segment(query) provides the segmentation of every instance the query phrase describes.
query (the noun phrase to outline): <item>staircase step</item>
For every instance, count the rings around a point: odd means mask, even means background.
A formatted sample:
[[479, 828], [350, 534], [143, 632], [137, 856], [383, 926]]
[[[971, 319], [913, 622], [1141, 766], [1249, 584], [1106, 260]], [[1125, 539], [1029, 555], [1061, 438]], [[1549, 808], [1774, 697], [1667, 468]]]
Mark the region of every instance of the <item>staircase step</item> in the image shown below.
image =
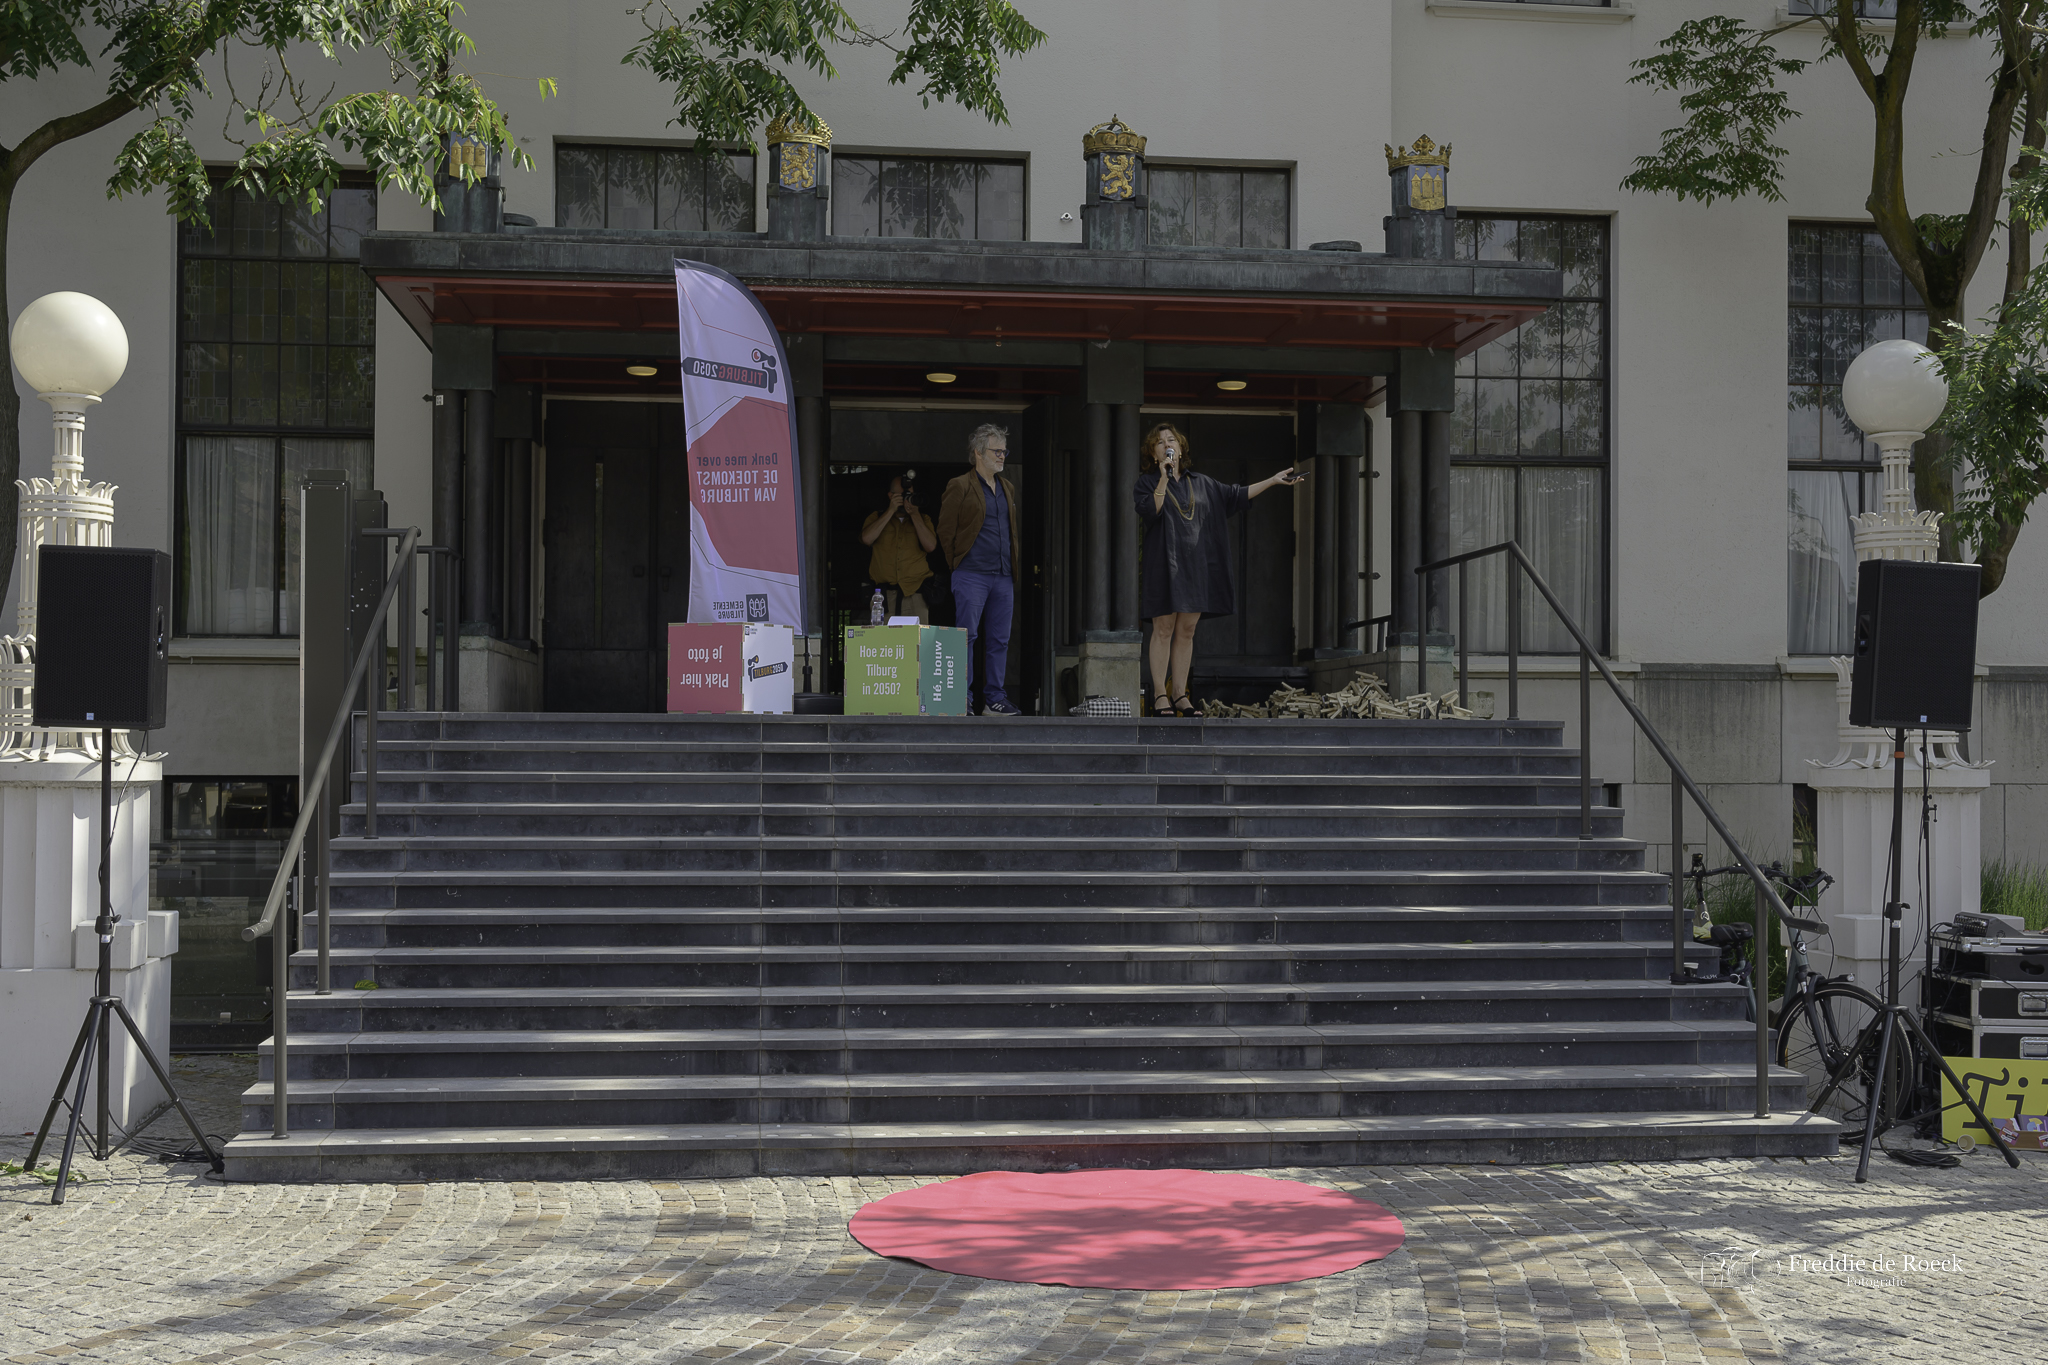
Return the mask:
[[[1243, 1071], [1220, 1076], [1210, 1071], [909, 1073], [836, 1075], [544, 1076], [292, 1080], [288, 1087], [291, 1127], [326, 1129], [579, 1124], [798, 1123], [886, 1123], [1337, 1117], [1748, 1108], [1754, 1101], [1754, 1071], [1733, 1064], [1716, 1066], [1345, 1069]], [[244, 1128], [254, 1131], [270, 1125], [275, 1088], [258, 1084], [243, 1094]], [[1795, 1109], [1805, 1102], [1805, 1077], [1775, 1068], [1771, 1076], [1773, 1105]]]
[[1841, 1126], [1805, 1113], [1775, 1113], [1763, 1119], [1717, 1111], [1257, 1119], [1161, 1124], [1132, 1121], [590, 1127], [313, 1130], [280, 1140], [253, 1133], [236, 1138], [226, 1151], [229, 1180], [337, 1180], [682, 1178], [766, 1175], [947, 1174], [997, 1169], [1038, 1170], [1138, 1166], [1229, 1168], [1501, 1161], [1519, 1163], [1833, 1154]]
[[1293, 944], [1611, 942], [1669, 945], [1670, 918], [1667, 906], [1530, 905], [1526, 906], [1088, 907], [747, 907], [687, 909], [656, 906], [549, 907], [542, 919], [526, 908], [335, 909], [330, 913], [335, 947], [580, 946], [901, 945]]
[[[1508, 981], [1567, 974], [1586, 979], [1666, 979], [1670, 957], [1661, 943], [1567, 942], [1531, 944], [1383, 943], [1364, 945], [1256, 944], [1078, 945], [1074, 944], [832, 945], [546, 946], [335, 947], [330, 969], [348, 983], [373, 979], [381, 987], [582, 987], [689, 986], [887, 987], [994, 984], [1008, 985], [1319, 984], [1365, 982]], [[303, 953], [293, 964], [293, 987], [311, 987], [315, 962]]]
[[1740, 1019], [1745, 997], [1738, 987], [1676, 987], [1649, 979], [1502, 982], [1072, 985], [522, 987], [395, 987], [361, 991], [349, 989], [343, 971], [331, 996], [294, 991], [288, 1001], [294, 1028], [314, 1032], [389, 1032], [398, 1030], [673, 1028], [721, 1029], [918, 1028], [939, 1031], [1053, 1026], [1077, 1028], [1456, 1023], [1472, 1026], [1556, 1022], [1570, 1026], [1680, 1019], [1713, 1022]]
[[[1042, 1072], [1071, 1077], [1105, 1071], [1198, 1070], [1215, 1075], [1295, 1069], [1456, 1067], [1462, 1074], [1505, 1066], [1498, 1049], [1564, 1050], [1585, 1041], [1661, 1053], [1733, 1044], [1751, 1046], [1736, 1065], [1753, 1078], [1753, 1026], [1738, 1020], [1688, 1022], [1652, 1021], [1538, 1022], [1492, 1025], [1469, 1022], [1094, 1028], [1025, 1027], [1005, 1029], [549, 1029], [298, 1034], [290, 1041], [290, 1069], [295, 1079], [515, 1076], [851, 1075], [946, 1070], [965, 1073]], [[1633, 1061], [1626, 1069], [1709, 1065], [1690, 1056]], [[1463, 1060], [1384, 1059], [1404, 1051], [1457, 1052]], [[259, 1049], [259, 1078], [275, 1076], [268, 1040]], [[1523, 1071], [1549, 1064], [1541, 1056], [1514, 1066]]]

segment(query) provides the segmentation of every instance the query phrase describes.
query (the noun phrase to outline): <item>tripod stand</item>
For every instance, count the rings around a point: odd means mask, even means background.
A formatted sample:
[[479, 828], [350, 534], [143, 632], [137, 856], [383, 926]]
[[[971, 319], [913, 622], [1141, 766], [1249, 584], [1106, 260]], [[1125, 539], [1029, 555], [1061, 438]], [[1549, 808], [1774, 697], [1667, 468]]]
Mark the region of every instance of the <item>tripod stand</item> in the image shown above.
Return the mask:
[[111, 959], [114, 928], [120, 918], [112, 913], [110, 870], [113, 819], [112, 772], [112, 728], [101, 728], [100, 912], [94, 924], [99, 943], [95, 993], [23, 1169], [32, 1172], [76, 1072], [77, 1079], [51, 1203], [63, 1204], [85, 1107], [85, 1096], [98, 1062], [97, 1121], [90, 1149], [94, 1158], [104, 1161], [111, 1155], [108, 1131], [112, 1028], [115, 1018], [124, 1026], [131, 1040], [208, 1156], [215, 1174], [224, 1171], [223, 1159], [211, 1147], [120, 997], [111, 992]]
[[[1883, 1092], [1891, 1081], [1891, 1048], [1901, 1027], [1912, 1053], [1932, 1059], [2012, 1168], [2019, 1168], [2019, 1159], [1931, 1041], [1913, 1011], [1899, 1002], [1899, 981], [1901, 968], [1902, 846], [1906, 729], [1894, 730], [1894, 777], [1889, 859], [1891, 895], [1884, 908], [1887, 939], [1886, 987], [1883, 1006], [1865, 1025], [1848, 1051], [1836, 1062], [1825, 1086], [1809, 1108], [1819, 1113], [1829, 1098], [1857, 1073], [1875, 1032], [1877, 1040], [1876, 1063], [1865, 1108], [1864, 1127], [1855, 1183], [1867, 1183], [1872, 1148], [1882, 1130], [1878, 1121], [1880, 1110], [1891, 1113]], [[1922, 764], [1929, 758], [1923, 746]], [[1888, 1118], [1886, 1128], [1898, 1121]]]

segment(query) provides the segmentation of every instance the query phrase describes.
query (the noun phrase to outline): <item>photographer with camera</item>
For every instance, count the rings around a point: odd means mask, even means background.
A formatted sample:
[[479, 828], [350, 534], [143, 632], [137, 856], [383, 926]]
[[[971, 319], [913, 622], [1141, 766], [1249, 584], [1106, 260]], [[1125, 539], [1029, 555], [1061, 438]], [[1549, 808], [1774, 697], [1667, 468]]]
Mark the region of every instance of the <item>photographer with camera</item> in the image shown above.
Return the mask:
[[862, 542], [872, 548], [868, 575], [882, 591], [888, 616], [915, 615], [920, 624], [929, 624], [929, 609], [920, 589], [932, 575], [926, 556], [938, 546], [935, 530], [916, 504], [914, 469], [889, 482], [887, 507], [869, 515], [863, 525]]

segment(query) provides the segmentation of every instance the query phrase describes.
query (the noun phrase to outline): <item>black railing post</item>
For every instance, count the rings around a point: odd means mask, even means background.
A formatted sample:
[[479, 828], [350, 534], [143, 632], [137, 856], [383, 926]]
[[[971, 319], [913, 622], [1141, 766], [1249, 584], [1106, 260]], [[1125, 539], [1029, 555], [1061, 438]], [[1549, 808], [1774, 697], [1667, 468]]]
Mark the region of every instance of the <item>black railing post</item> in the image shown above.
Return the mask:
[[1427, 572], [1419, 569], [1416, 574], [1415, 627], [1417, 670], [1415, 693], [1427, 693], [1429, 689], [1426, 679], [1426, 639], [1427, 635], [1426, 596]]
[[1511, 553], [1507, 558], [1508, 697], [1508, 720], [1519, 720], [1518, 662], [1520, 649], [1519, 578], [1520, 568], [1518, 558]]
[[1459, 703], [1461, 709], [1469, 707], [1468, 673], [1469, 669], [1468, 594], [1467, 561], [1461, 560], [1458, 565], [1457, 588], [1458, 601], [1457, 614], [1458, 650]]
[[1674, 768], [1671, 779], [1671, 864], [1670, 868], [1672, 921], [1672, 982], [1677, 985], [1685, 979], [1687, 970], [1684, 948], [1686, 933], [1684, 895], [1684, 875], [1682, 869], [1685, 795], [1678, 773]]
[[[1755, 907], [1754, 945], [1752, 966], [1755, 1019], [1756, 1076], [1755, 1087], [1755, 1117], [1761, 1119], [1769, 1116], [1770, 1109], [1768, 1070], [1769, 1066], [1769, 1030], [1768, 1010], [1770, 965], [1768, 903], [1761, 883], [1753, 888]], [[1870, 1098], [1873, 1106], [1878, 1102], [1878, 1096], [1874, 1093]]]
[[398, 600], [397, 643], [397, 709], [406, 713], [416, 709], [415, 689], [415, 661], [416, 617], [418, 610], [415, 582], [415, 555], [406, 555], [401, 569], [402, 581]]
[[365, 714], [365, 743], [364, 747], [365, 789], [364, 838], [373, 840], [377, 838], [377, 736], [380, 693], [382, 689], [382, 663], [380, 658], [377, 668], [378, 675], [368, 690], [368, 703]]
[[1581, 742], [1580, 749], [1581, 827], [1580, 838], [1587, 839], [1593, 838], [1591, 754], [1592, 742], [1590, 711], [1590, 652], [1582, 646], [1580, 650], [1580, 677], [1579, 684]]
[[327, 821], [327, 793], [324, 785], [318, 797], [319, 811], [312, 843], [315, 861], [314, 875], [315, 915], [317, 922], [317, 968], [316, 993], [323, 996], [331, 994], [329, 917], [330, 899], [331, 852]]
[[444, 618], [447, 646], [447, 679], [443, 710], [459, 712], [461, 705], [460, 679], [461, 675], [460, 651], [459, 586], [462, 558], [451, 550], [447, 554], [449, 568], [445, 577], [447, 598]]
[[284, 916], [272, 927], [273, 953], [272, 1021], [273, 1025], [273, 1139], [283, 1139], [288, 1136], [287, 1093], [287, 1000], [289, 989], [289, 929], [299, 905], [304, 904], [306, 855], [302, 847], [299, 856], [298, 893], [287, 907]]

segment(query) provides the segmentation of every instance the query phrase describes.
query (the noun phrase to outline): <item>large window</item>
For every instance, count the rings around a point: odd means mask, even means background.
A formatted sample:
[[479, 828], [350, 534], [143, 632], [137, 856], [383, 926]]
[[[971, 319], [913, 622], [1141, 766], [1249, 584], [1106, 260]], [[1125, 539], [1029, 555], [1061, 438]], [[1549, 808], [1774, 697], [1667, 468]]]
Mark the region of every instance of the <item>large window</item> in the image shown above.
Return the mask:
[[[1460, 215], [1456, 240], [1460, 259], [1534, 262], [1562, 271], [1566, 301], [1458, 362], [1451, 436], [1453, 545], [1459, 553], [1512, 538], [1519, 541], [1595, 643], [1604, 640], [1606, 612], [1606, 468], [1609, 460], [1608, 223], [1603, 217]], [[1506, 574], [1496, 558], [1475, 563], [1470, 573], [1472, 647], [1485, 653], [1506, 650]], [[1521, 646], [1533, 652], [1575, 652], [1576, 646], [1537, 593], [1525, 586], [1521, 609]]]
[[1148, 164], [1146, 175], [1150, 243], [1157, 246], [1286, 248], [1291, 245], [1290, 176], [1286, 170]]
[[1024, 241], [1025, 237], [1025, 164], [1021, 161], [916, 157], [834, 155], [831, 172], [833, 235], [848, 237], [893, 237]]
[[188, 225], [180, 231], [178, 506], [178, 630], [186, 635], [271, 636], [296, 635], [297, 487], [307, 470], [344, 468], [357, 488], [370, 486], [374, 393], [374, 288], [356, 264], [360, 236], [375, 227], [375, 190], [367, 185], [345, 185], [325, 195], [320, 209], [258, 201], [242, 192], [216, 192], [209, 229]]
[[557, 227], [751, 232], [755, 230], [755, 157], [750, 153], [721, 150], [563, 144], [556, 148], [556, 223]]
[[298, 812], [296, 778], [177, 778], [163, 782], [150, 866], [150, 909], [172, 909], [180, 913], [180, 950], [172, 961], [171, 1023], [174, 1046], [214, 1040], [252, 1044], [267, 1031], [270, 945], [243, 942], [240, 932], [258, 918]]
[[1793, 654], [1844, 654], [1850, 650], [1855, 572], [1853, 517], [1881, 506], [1878, 453], [1842, 411], [1840, 383], [1849, 365], [1867, 345], [1903, 336], [1924, 343], [1928, 329], [1926, 309], [1874, 228], [1794, 223], [1789, 229], [1787, 437], [1788, 475], [1788, 651]]

